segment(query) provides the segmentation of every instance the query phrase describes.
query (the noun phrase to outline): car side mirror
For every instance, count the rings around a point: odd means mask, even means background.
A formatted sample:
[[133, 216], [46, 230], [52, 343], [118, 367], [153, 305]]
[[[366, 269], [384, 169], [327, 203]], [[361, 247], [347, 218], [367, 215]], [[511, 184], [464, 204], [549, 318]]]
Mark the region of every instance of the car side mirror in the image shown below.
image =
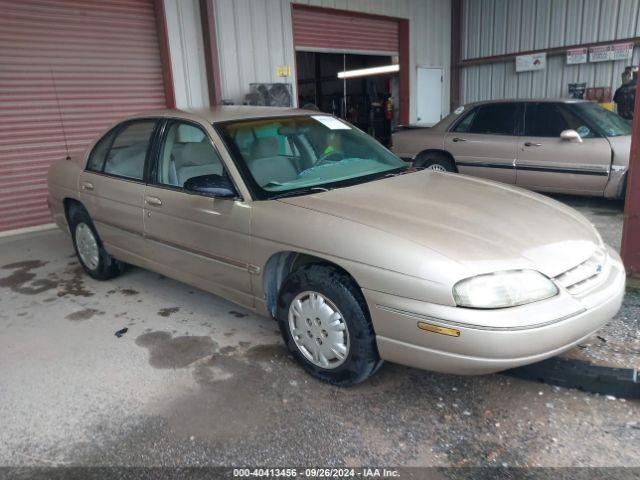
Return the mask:
[[210, 174], [208, 175], [203, 175], [190, 178], [184, 184], [184, 188], [189, 192], [220, 198], [234, 198], [238, 196], [234, 186], [229, 177], [225, 175]]
[[562, 140], [567, 141], [574, 143], [582, 143], [583, 141], [581, 137], [575, 130], [569, 129], [561, 132], [560, 137]]

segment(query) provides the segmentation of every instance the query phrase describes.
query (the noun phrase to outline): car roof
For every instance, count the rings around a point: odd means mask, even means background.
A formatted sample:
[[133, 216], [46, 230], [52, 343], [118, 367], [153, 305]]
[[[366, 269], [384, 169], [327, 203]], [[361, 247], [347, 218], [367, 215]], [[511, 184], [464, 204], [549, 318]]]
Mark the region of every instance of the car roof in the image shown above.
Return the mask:
[[189, 119], [197, 119], [210, 123], [216, 123], [228, 121], [274, 117], [297, 115], [317, 115], [319, 114], [328, 115], [321, 112], [310, 110], [297, 109], [288, 107], [276, 107], [258, 106], [233, 105], [229, 106], [218, 106], [207, 108], [194, 109], [190, 108], [178, 109], [165, 109], [141, 112], [128, 118], [153, 117], [173, 117]]
[[533, 102], [540, 103], [589, 103], [592, 101], [581, 99], [559, 98], [517, 98], [494, 100], [487, 100], [468, 103], [463, 105], [467, 107], [485, 104], [508, 103], [529, 103]]

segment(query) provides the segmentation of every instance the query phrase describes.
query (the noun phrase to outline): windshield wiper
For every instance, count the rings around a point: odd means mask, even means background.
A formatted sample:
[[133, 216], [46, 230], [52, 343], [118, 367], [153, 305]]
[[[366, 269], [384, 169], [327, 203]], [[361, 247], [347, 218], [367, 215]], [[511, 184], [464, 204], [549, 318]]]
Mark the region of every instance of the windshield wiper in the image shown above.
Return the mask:
[[325, 187], [320, 187], [316, 186], [302, 189], [298, 189], [282, 192], [269, 197], [269, 199], [276, 199], [307, 194], [317, 192], [324, 192], [332, 190]]

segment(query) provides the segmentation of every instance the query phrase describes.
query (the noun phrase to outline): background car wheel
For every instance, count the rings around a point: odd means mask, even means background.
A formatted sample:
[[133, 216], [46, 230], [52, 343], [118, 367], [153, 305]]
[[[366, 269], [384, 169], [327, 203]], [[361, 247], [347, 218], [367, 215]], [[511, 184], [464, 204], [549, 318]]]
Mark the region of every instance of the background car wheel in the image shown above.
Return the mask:
[[364, 299], [360, 290], [350, 277], [336, 269], [329, 266], [313, 264], [304, 266], [291, 274], [285, 281], [280, 292], [277, 311], [277, 318], [287, 348], [308, 373], [321, 380], [337, 385], [352, 385], [363, 381], [375, 372], [381, 363], [375, 341], [375, 335]]
[[99, 280], [108, 280], [122, 273], [124, 269], [125, 264], [115, 259], [109, 255], [103, 247], [101, 240], [88, 214], [85, 209], [79, 206], [72, 206], [69, 212], [69, 221], [71, 233], [76, 254], [84, 270], [92, 277]]
[[455, 172], [457, 171], [454, 163], [451, 158], [444, 154], [436, 152], [429, 152], [420, 154], [414, 162], [414, 166], [420, 168], [443, 172]]

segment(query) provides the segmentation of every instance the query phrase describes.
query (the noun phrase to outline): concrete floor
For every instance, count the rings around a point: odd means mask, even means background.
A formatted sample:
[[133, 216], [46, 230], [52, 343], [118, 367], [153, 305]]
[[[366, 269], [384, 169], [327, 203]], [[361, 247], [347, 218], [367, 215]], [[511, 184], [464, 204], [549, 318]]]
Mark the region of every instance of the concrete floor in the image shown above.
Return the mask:
[[[258, 464], [275, 466], [328, 465], [368, 466], [379, 465], [640, 466], [640, 402], [599, 396], [496, 375], [477, 377], [448, 376], [387, 364], [370, 381], [351, 389], [336, 388], [315, 381], [300, 370], [285, 352], [274, 321], [256, 316], [219, 298], [147, 271], [133, 268], [115, 281], [97, 282], [84, 275], [74, 256], [69, 238], [57, 231], [0, 239], [0, 465], [237, 465]], [[619, 242], [621, 207], [608, 201], [567, 200], [588, 215], [612, 244]], [[625, 306], [626, 318], [638, 319], [640, 309], [637, 292], [633, 303]], [[129, 331], [119, 339], [113, 334], [126, 326]]]

